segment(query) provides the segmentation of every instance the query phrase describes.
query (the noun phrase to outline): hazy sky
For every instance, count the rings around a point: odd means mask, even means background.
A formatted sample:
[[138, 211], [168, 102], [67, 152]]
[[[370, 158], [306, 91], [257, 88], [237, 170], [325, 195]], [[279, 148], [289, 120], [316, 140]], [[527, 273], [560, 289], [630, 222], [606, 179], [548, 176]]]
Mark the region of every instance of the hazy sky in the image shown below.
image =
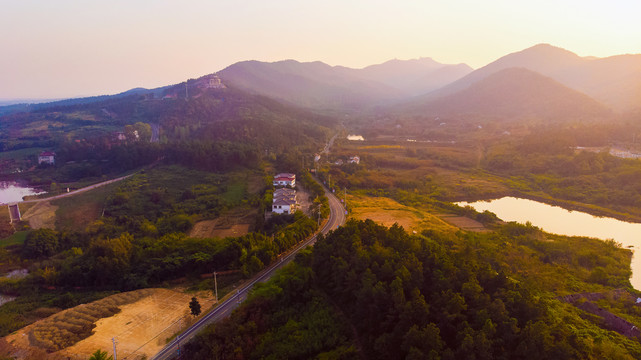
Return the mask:
[[466, 63], [476, 69], [502, 56], [544, 42], [567, 49], [583, 56], [606, 56], [628, 53], [641, 53], [641, 1], [543, 0], [531, 1], [509, 0], [443, 0], [439, 1], [399, 0], [321, 0], [184, 0], [180, 1], [112, 0], [0, 0], [0, 98], [53, 98], [116, 93], [135, 87], [157, 87], [212, 73], [240, 60], [274, 61], [291, 58], [301, 61], [322, 61], [332, 65], [362, 67], [395, 58], [402, 59], [429, 57], [444, 63]]

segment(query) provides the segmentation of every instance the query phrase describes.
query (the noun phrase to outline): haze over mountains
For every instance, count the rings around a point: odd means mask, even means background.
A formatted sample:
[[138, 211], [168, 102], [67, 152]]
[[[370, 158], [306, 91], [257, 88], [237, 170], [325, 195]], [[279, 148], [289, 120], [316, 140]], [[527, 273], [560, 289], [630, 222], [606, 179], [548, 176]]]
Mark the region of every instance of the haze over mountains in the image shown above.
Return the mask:
[[[319, 111], [341, 112], [356, 112], [373, 108], [386, 110], [392, 114], [471, 116], [478, 118], [522, 118], [541, 117], [547, 120], [562, 117], [568, 119], [582, 119], [608, 117], [614, 113], [626, 113], [641, 109], [641, 54], [612, 56], [605, 58], [581, 57], [569, 51], [546, 44], [541, 44], [504, 56], [476, 71], [464, 64], [442, 64], [430, 58], [407, 60], [393, 60], [359, 69], [328, 65], [319, 61], [302, 63], [294, 60], [287, 60], [275, 62], [245, 61], [236, 63], [216, 73], [227, 86], [251, 93], [267, 96], [287, 104]], [[164, 95], [168, 87], [149, 90], [137, 88], [119, 95], [153, 93], [157, 98]], [[102, 96], [51, 103], [56, 106], [103, 100]], [[30, 110], [49, 105], [42, 104], [35, 107], [0, 107], [0, 114]]]
[[548, 121], [581, 120], [591, 120], [610, 117], [611, 112], [607, 107], [586, 95], [565, 86], [553, 79], [524, 68], [507, 68], [493, 73], [486, 77], [455, 93], [436, 98], [428, 101], [421, 100], [399, 106], [398, 111], [405, 112], [419, 113], [428, 116], [454, 116], [466, 118], [471, 120], [492, 119], [514, 120], [529, 119]]
[[472, 84], [487, 77], [492, 74], [504, 69], [519, 67], [534, 71], [551, 78], [570, 88], [584, 93], [616, 111], [623, 112], [632, 110], [641, 107], [641, 54], [612, 56], [605, 58], [581, 57], [567, 50], [546, 44], [540, 44], [527, 49], [507, 55], [475, 71], [447, 86], [433, 93], [428, 97], [433, 98], [454, 93], [468, 87]]
[[321, 62], [300, 63], [294, 60], [288, 60], [270, 63], [254, 61], [245, 61], [234, 64], [217, 73], [224, 82], [247, 91], [264, 95], [311, 108], [334, 108], [339, 107], [356, 108], [393, 102], [419, 94], [424, 94], [439, 88], [469, 73], [473, 70], [465, 64], [449, 65], [439, 63], [429, 58], [423, 58], [412, 60], [392, 60], [382, 64], [369, 66], [363, 69], [355, 69], [339, 66], [330, 66]]

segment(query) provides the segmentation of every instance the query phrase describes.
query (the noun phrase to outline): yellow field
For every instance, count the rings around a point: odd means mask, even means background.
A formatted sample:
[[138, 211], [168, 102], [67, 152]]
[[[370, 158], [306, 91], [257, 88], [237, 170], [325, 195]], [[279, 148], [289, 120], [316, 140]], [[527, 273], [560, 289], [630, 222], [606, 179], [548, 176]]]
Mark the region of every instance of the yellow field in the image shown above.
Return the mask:
[[18, 355], [17, 359], [29, 359], [36, 352], [41, 354], [33, 342], [31, 334], [35, 328], [46, 326], [48, 328], [58, 325], [61, 329], [73, 322], [51, 321], [56, 317], [60, 319], [67, 318], [66, 313], [74, 313], [82, 314], [87, 312], [84, 308], [103, 301], [106, 305], [115, 301], [106, 301], [113, 297], [132, 296], [139, 296], [138, 300], [132, 303], [118, 306], [120, 311], [115, 315], [98, 320], [91, 336], [46, 357], [48, 359], [63, 359], [86, 360], [97, 349], [107, 350], [111, 353], [113, 336], [117, 339], [117, 350], [119, 359], [139, 359], [152, 356], [160, 350], [172, 336], [195, 321], [194, 317], [189, 314], [189, 302], [193, 296], [197, 297], [204, 313], [214, 305], [214, 300], [210, 291], [194, 294], [190, 294], [180, 291], [165, 289], [138, 289], [139, 295], [129, 293], [117, 294], [90, 304], [81, 305], [37, 322], [18, 331], [4, 339], [15, 349], [11, 352]]
[[408, 233], [414, 231], [419, 232], [428, 229], [432, 229], [442, 231], [457, 231], [458, 229], [425, 210], [421, 210], [403, 205], [390, 198], [382, 197], [373, 197], [357, 195], [348, 196], [348, 206], [350, 209], [349, 217], [362, 220], [369, 219], [386, 226], [390, 226], [396, 223], [404, 228]]

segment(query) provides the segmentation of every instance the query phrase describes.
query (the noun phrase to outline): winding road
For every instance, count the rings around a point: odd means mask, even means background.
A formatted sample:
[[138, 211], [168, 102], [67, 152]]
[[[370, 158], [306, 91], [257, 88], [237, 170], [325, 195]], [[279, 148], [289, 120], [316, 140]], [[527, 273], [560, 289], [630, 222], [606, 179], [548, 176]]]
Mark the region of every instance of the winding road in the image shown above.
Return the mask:
[[[182, 333], [159, 352], [150, 359], [155, 360], [165, 360], [170, 359], [179, 354], [180, 346], [190, 339], [206, 326], [210, 324], [226, 317], [245, 300], [248, 294], [254, 285], [259, 282], [264, 282], [270, 279], [276, 271], [291, 261], [300, 250], [314, 244], [317, 238], [317, 233], [294, 247], [291, 251], [281, 256], [280, 260], [273, 264], [256, 275], [252, 280], [245, 284], [232, 296], [220, 304], [190, 327]], [[326, 234], [330, 231], [345, 223], [346, 218], [344, 209], [337, 197], [325, 188], [325, 193], [329, 200], [330, 210], [330, 216], [320, 231], [321, 233]]]

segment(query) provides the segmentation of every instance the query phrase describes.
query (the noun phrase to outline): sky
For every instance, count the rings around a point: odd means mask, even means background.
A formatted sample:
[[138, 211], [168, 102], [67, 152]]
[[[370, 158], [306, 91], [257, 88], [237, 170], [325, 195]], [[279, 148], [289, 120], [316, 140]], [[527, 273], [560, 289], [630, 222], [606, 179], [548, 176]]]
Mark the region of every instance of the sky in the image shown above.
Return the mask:
[[477, 69], [506, 54], [522, 50], [539, 43], [548, 43], [574, 52], [579, 55], [603, 57], [629, 53], [641, 53], [641, 2], [636, 0], [539, 0], [535, 1], [503, 0], [191, 0], [172, 1], [156, 0], [0, 0], [0, 99], [50, 99], [118, 93], [136, 87], [152, 88], [172, 84], [218, 71], [236, 62], [246, 60], [275, 61], [286, 59], [302, 61], [322, 61], [328, 64], [359, 68], [393, 59], [429, 57], [443, 63], [465, 63]]

